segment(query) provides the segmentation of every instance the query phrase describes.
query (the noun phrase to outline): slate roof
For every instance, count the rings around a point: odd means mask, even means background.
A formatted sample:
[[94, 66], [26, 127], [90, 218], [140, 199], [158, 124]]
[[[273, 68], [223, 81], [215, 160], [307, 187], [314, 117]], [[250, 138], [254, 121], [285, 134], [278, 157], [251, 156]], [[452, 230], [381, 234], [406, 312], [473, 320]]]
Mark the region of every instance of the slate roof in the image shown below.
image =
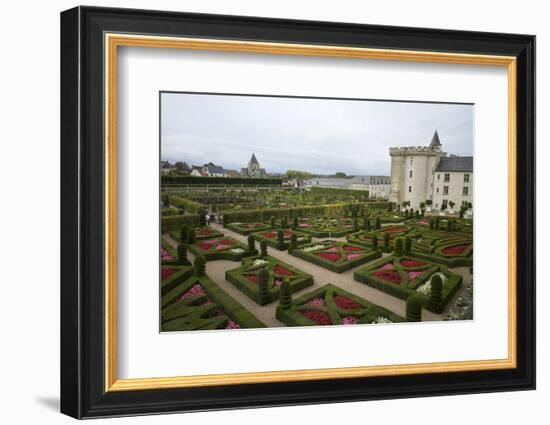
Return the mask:
[[224, 174], [224, 170], [223, 167], [215, 165], [210, 165], [210, 164], [206, 166], [207, 169], [209, 174]]
[[438, 165], [435, 171], [438, 172], [473, 172], [473, 156], [450, 156], [448, 157], [441, 157]]
[[254, 153], [253, 153], [251, 158], [250, 161], [251, 164], [259, 164], [257, 159], [256, 158]]
[[441, 143], [438, 134], [437, 130], [436, 130], [431, 141], [431, 142], [429, 146], [433, 148], [433, 147], [440, 146], [441, 146]]

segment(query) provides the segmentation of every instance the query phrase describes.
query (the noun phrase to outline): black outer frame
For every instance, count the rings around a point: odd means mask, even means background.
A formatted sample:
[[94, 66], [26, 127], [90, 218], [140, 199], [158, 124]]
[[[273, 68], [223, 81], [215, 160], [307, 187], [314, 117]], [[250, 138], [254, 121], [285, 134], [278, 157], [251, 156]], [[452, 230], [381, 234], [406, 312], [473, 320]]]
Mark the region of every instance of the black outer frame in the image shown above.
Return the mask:
[[[535, 389], [535, 36], [351, 24], [109, 8], [78, 7], [61, 13], [61, 412], [77, 418], [82, 418], [285, 405], [290, 405]], [[199, 388], [114, 392], [104, 392], [104, 218], [104, 121], [104, 53], [103, 36], [105, 32], [112, 32], [344, 46], [517, 56], [517, 346], [517, 368], [508, 370], [342, 379], [298, 382], [253, 384]]]

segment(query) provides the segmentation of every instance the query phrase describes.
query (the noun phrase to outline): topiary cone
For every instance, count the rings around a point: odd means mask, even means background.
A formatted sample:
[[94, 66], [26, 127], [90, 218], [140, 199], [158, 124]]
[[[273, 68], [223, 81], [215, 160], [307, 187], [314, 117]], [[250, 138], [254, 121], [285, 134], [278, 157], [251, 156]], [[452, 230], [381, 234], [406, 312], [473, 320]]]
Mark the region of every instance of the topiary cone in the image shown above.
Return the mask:
[[200, 277], [205, 275], [206, 267], [206, 260], [203, 255], [199, 255], [195, 257], [194, 266], [194, 273], [195, 275]]
[[249, 235], [247, 240], [248, 244], [248, 249], [251, 253], [252, 252], [255, 250], [255, 240], [253, 235]]
[[196, 236], [195, 231], [193, 228], [189, 228], [187, 233], [186, 240], [187, 244], [189, 245], [194, 244], [196, 240]]
[[182, 262], [187, 262], [187, 245], [183, 243], [179, 243], [177, 248], [178, 258], [179, 261]]
[[427, 309], [434, 312], [439, 313], [442, 308], [442, 280], [440, 276], [436, 274], [432, 276], [431, 280], [431, 284], [430, 297], [428, 303]]
[[410, 236], [406, 236], [405, 238], [404, 247], [404, 252], [406, 253], [410, 253], [412, 248], [412, 239]]
[[284, 249], [284, 232], [282, 229], [278, 229], [277, 232], [277, 245], [280, 250]]
[[261, 255], [263, 257], [267, 256], [268, 249], [267, 246], [267, 242], [264, 240], [263, 239], [260, 243]]
[[190, 226], [184, 225], [182, 225], [180, 229], [180, 242], [185, 243], [187, 239], [187, 235], [189, 227]]
[[296, 233], [292, 233], [290, 243], [290, 249], [297, 249], [298, 247], [297, 241], [297, 237]]
[[421, 322], [423, 300], [421, 296], [414, 294], [409, 296], [406, 302], [406, 320], [409, 322]]
[[280, 288], [279, 307], [286, 310], [292, 307], [292, 285], [289, 279], [284, 279], [282, 284]]
[[394, 252], [395, 256], [402, 256], [403, 254], [403, 238], [398, 238], [395, 240], [394, 247]]
[[259, 300], [261, 305], [267, 304], [270, 300], [269, 299], [269, 294], [268, 285], [269, 277], [269, 273], [267, 269], [264, 268], [259, 271], [258, 276], [258, 280]]

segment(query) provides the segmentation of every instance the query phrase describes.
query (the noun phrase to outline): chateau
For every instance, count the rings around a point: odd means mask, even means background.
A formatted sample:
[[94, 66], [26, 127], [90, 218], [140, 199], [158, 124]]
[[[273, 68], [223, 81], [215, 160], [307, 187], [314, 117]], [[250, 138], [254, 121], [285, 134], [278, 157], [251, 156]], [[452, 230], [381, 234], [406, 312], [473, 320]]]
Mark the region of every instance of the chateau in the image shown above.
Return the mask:
[[252, 153], [252, 155], [247, 167], [248, 168], [242, 168], [241, 171], [241, 176], [257, 178], [261, 177], [265, 177], [266, 174], [266, 170], [260, 167], [260, 165], [257, 159], [256, 158], [254, 153]]
[[421, 203], [431, 200], [433, 209], [439, 210], [443, 205], [447, 206], [450, 201], [454, 202], [456, 208], [473, 202], [473, 187], [474, 183], [473, 166], [473, 157], [450, 155], [442, 151], [442, 145], [436, 130], [429, 146], [411, 147], [394, 147], [389, 150], [391, 158], [391, 179], [389, 201], [401, 205], [405, 202], [410, 201], [410, 208], [418, 209]]

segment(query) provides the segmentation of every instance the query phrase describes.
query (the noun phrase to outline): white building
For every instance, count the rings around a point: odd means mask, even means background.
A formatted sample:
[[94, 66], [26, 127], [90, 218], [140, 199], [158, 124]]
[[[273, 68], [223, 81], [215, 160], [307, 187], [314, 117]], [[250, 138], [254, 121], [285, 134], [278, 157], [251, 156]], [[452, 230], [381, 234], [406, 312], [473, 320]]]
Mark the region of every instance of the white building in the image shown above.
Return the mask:
[[358, 182], [354, 182], [350, 185], [350, 189], [359, 190], [369, 190], [369, 198], [376, 199], [381, 199], [388, 200], [390, 193], [390, 184], [391, 180], [389, 176], [365, 176], [360, 178], [364, 181]]
[[390, 148], [391, 164], [391, 184], [389, 200], [399, 205], [410, 200], [410, 207], [416, 209], [420, 208], [420, 203], [432, 200], [432, 208], [439, 210], [443, 204], [447, 205], [451, 201], [455, 203], [455, 208], [468, 203], [473, 203], [473, 157], [462, 157], [454, 155], [447, 156], [442, 150], [442, 146], [436, 130], [429, 146], [413, 147], [398, 147]]

